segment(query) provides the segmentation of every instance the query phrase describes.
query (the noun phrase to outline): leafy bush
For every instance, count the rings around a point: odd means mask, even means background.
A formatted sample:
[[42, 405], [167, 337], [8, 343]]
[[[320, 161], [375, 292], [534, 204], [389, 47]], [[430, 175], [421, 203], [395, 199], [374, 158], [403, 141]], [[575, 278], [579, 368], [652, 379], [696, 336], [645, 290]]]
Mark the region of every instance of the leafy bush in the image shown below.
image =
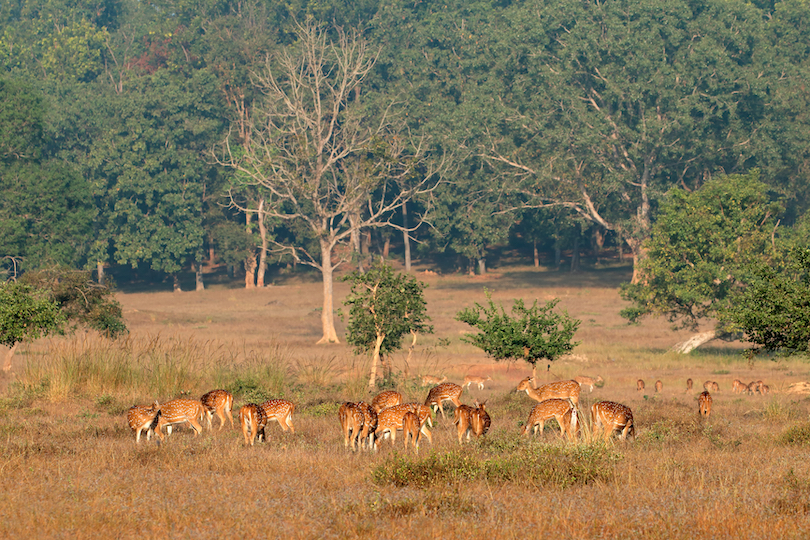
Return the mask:
[[810, 424], [803, 424], [805, 425], [795, 426], [787, 429], [778, 439], [781, 444], [788, 445], [806, 446], [810, 444]]

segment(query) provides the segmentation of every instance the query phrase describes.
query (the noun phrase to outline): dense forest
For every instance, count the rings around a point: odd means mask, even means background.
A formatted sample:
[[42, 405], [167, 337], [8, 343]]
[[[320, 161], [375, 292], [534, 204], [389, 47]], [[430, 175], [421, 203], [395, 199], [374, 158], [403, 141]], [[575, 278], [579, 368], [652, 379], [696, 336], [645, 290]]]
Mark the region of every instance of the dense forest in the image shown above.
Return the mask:
[[277, 2], [270, 0], [21, 0], [0, 3], [0, 256], [8, 274], [57, 265], [79, 268], [144, 267], [171, 276], [194, 269], [202, 286], [202, 266], [218, 262], [245, 272], [246, 286], [262, 286], [267, 265], [300, 263], [315, 267], [324, 275], [324, 340], [332, 340], [331, 273], [340, 261], [361, 263], [369, 248], [411, 261], [411, 253], [454, 261], [457, 268], [485, 273], [488, 253], [507, 245], [551, 254], [612, 246], [632, 255], [635, 268], [641, 267], [659, 210], [674, 189], [692, 194], [716, 176], [756, 173], [780, 213], [766, 217], [780, 231], [801, 223], [807, 208], [810, 156], [810, 0], [465, 1]]

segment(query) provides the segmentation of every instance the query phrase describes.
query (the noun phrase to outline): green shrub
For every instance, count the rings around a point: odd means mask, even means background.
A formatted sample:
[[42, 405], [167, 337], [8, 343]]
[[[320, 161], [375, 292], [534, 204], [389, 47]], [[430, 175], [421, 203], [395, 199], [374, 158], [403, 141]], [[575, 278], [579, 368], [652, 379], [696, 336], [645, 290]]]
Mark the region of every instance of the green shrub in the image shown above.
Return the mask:
[[803, 424], [805, 425], [795, 426], [788, 429], [779, 437], [779, 442], [786, 445], [792, 445], [803, 446], [810, 445], [810, 424]]

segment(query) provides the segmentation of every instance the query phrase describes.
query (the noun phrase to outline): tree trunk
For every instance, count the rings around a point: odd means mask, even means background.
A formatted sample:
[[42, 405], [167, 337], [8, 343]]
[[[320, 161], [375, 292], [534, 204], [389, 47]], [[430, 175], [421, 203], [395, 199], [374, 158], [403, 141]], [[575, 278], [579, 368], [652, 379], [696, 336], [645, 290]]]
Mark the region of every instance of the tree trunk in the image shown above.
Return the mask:
[[176, 292], [182, 292], [182, 289], [181, 289], [179, 277], [177, 273], [173, 273], [172, 275], [173, 287], [173, 291]]
[[12, 369], [12, 364], [14, 355], [19, 344], [19, 342], [17, 342], [6, 352], [5, 356], [5, 360], [4, 364], [3, 369], [6, 373]]
[[321, 246], [321, 268], [323, 280], [323, 297], [322, 323], [323, 337], [316, 343], [320, 344], [329, 343], [339, 343], [334, 324], [333, 301], [333, 267], [331, 259], [333, 246], [331, 242], [322, 239], [320, 242]]
[[211, 267], [215, 266], [215, 254], [213, 234], [208, 234], [208, 257], [209, 261], [208, 262]]
[[268, 248], [267, 230], [265, 220], [265, 215], [263, 211], [265, 201], [261, 200], [259, 205], [258, 216], [258, 225], [260, 234], [261, 244], [259, 255], [259, 261], [257, 270], [256, 287], [265, 287], [266, 260]]
[[533, 249], [534, 263], [534, 267], [537, 268], [540, 266], [539, 261], [539, 253], [537, 245], [537, 239], [533, 240]]
[[357, 212], [351, 211], [353, 212], [349, 212], [348, 218], [350, 223], [350, 241], [354, 255], [357, 259], [358, 271], [362, 274], [364, 271], [362, 261], [362, 245], [361, 232], [358, 224], [360, 220], [360, 217]]
[[372, 391], [376, 388], [376, 384], [378, 365], [380, 360], [380, 350], [382, 342], [385, 338], [385, 334], [378, 334], [375, 341], [375, 346], [372, 358], [372, 362], [370, 374], [369, 385], [369, 390]]
[[633, 273], [631, 281], [634, 284], [639, 283], [646, 279], [640, 272], [640, 263], [646, 256], [646, 250], [643, 246], [642, 240], [628, 239], [627, 242], [631, 250], [633, 261]]
[[[245, 289], [251, 289], [255, 287], [257, 266], [256, 262], [255, 253], [252, 251], [246, 259], [244, 264], [245, 268]], [[245, 212], [246, 226], [246, 232], [251, 235], [251, 229], [250, 224], [252, 216], [250, 212]]]
[[385, 236], [384, 242], [382, 250], [382, 255], [383, 259], [387, 259], [389, 255], [390, 249], [390, 245], [391, 241], [389, 236]]
[[103, 284], [104, 278], [104, 263], [101, 261], [97, 261], [97, 283], [99, 284]]
[[683, 342], [676, 344], [673, 348], [674, 351], [682, 354], [687, 354], [702, 345], [717, 338], [719, 334], [714, 330], [710, 331], [704, 332], [695, 335]]
[[478, 271], [480, 275], [485, 275], [486, 273], [486, 267], [485, 258], [482, 257], [477, 260], [478, 266]]
[[580, 267], [580, 235], [576, 234], [574, 238], [574, 244], [572, 250], [572, 255], [570, 268], [570, 272], [573, 273], [579, 271]]
[[405, 264], [405, 271], [410, 273], [411, 269], [411, 260], [410, 239], [408, 229], [408, 222], [407, 205], [404, 201], [402, 205], [403, 231], [404, 250]]
[[195, 269], [195, 290], [200, 291], [204, 290], [203, 273], [203, 265], [201, 261], [194, 263]]

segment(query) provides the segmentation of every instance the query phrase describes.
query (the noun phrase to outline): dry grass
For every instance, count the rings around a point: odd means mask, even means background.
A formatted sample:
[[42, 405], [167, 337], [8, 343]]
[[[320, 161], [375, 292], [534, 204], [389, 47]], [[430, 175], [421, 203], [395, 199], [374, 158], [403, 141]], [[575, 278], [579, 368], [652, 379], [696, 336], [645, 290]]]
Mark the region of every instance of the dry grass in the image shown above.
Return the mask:
[[[432, 446], [424, 440], [418, 457], [386, 442], [377, 455], [345, 453], [335, 412], [341, 400], [364, 398], [367, 361], [344, 346], [318, 347], [320, 284], [291, 281], [261, 290], [214, 289], [199, 293], [141, 293], [120, 295], [132, 333], [128, 340], [111, 345], [88, 335], [37, 343], [19, 355], [0, 404], [0, 537], [136, 538], [353, 538], [522, 537], [597, 538], [806, 538], [810, 532], [810, 432], [808, 397], [778, 392], [766, 397], [733, 395], [730, 381], [763, 379], [775, 390], [810, 378], [810, 365], [803, 359], [765, 359], [749, 365], [739, 354], [740, 345], [723, 343], [684, 358], [667, 350], [686, 333], [673, 333], [662, 320], [629, 327], [618, 317], [617, 283], [628, 277], [625, 269], [568, 275], [518, 268], [483, 278], [426, 276], [428, 303], [437, 334], [422, 338], [407, 367], [404, 353], [392, 359], [398, 387], [409, 400], [423, 401], [426, 390], [403, 375], [442, 374], [459, 383], [467, 373], [493, 376], [486, 389], [465, 391], [463, 401], [486, 397], [493, 424], [487, 439], [459, 448], [451, 421], [438, 421]], [[483, 299], [483, 286], [492, 290], [495, 301], [561, 298], [560, 306], [583, 321], [574, 355], [541, 372], [545, 380], [581, 375], [604, 376], [604, 386], [582, 394], [583, 409], [599, 398], [620, 401], [634, 409], [638, 440], [629, 443], [564, 445], [553, 421], [541, 439], [525, 440], [518, 434], [533, 402], [510, 391], [528, 371], [524, 364], [496, 364], [457, 338], [466, 328], [452, 318], [459, 309]], [[166, 399], [188, 392], [195, 397], [216, 386], [234, 390], [238, 405], [268, 397], [286, 397], [296, 402], [296, 435], [282, 434], [276, 424], [269, 426], [270, 442], [245, 449], [240, 432], [227, 429], [197, 437], [184, 428], [160, 445], [135, 443], [123, 417], [131, 403]], [[705, 379], [720, 382], [709, 421], [698, 421], [696, 396]], [[645, 395], [634, 390], [638, 377], [648, 382]], [[685, 394], [686, 378], [694, 378], [696, 392]], [[664, 381], [663, 394], [653, 393], [654, 380]], [[337, 284], [337, 299], [346, 294], [345, 284]]]

